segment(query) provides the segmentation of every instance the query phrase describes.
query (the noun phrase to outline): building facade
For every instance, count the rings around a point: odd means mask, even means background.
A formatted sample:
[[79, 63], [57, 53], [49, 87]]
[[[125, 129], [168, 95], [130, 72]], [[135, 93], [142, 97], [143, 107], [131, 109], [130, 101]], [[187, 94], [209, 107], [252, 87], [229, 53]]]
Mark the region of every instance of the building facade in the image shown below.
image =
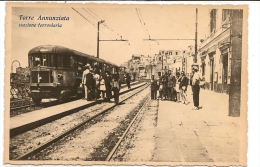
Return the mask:
[[238, 107], [231, 108], [229, 112], [237, 114], [240, 109], [241, 71], [242, 44], [242, 38], [243, 10], [233, 9], [212, 9], [209, 11], [208, 22], [209, 23], [208, 30], [208, 35], [206, 39], [201, 41], [202, 42], [199, 48], [198, 53], [198, 63], [201, 67], [199, 71], [205, 80], [206, 88], [207, 89], [217, 92], [230, 94], [230, 103], [234, 104]]

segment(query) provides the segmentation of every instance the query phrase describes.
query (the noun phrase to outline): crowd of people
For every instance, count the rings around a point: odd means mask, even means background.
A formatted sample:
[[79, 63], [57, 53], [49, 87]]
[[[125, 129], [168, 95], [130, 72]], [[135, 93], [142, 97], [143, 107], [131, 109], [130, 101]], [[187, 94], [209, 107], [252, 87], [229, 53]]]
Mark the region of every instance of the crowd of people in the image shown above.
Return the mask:
[[[83, 67], [82, 81], [82, 85], [84, 88], [84, 94], [85, 94], [83, 99], [90, 101], [97, 101], [99, 98], [108, 102], [111, 100], [112, 96], [112, 91], [114, 96], [114, 100], [116, 104], [119, 102], [119, 92], [121, 88], [121, 82], [118, 73], [111, 74], [109, 71], [105, 71], [104, 75], [101, 74], [101, 70], [99, 69], [97, 64], [94, 65], [94, 68], [91, 67], [89, 63]], [[129, 90], [130, 88], [130, 80], [128, 85], [128, 79], [126, 74], [126, 82], [128, 86]]]
[[[176, 76], [172, 74], [171, 70], [165, 71], [162, 72], [162, 74], [158, 80], [155, 80], [154, 75], [152, 75], [151, 84], [151, 99], [157, 100], [161, 99], [163, 102], [163, 100], [167, 100], [179, 103], [183, 102], [182, 103], [187, 105], [190, 103], [189, 102], [187, 98], [187, 88], [189, 84], [192, 88], [193, 100], [194, 106], [193, 110], [198, 110], [199, 108], [199, 96], [200, 88], [199, 83], [201, 79], [199, 74], [198, 72], [198, 68], [197, 66], [193, 66], [192, 70], [193, 72], [190, 79], [186, 77], [185, 73], [183, 70], [180, 74], [180, 72], [176, 72]], [[159, 96], [157, 96], [157, 92], [159, 92]]]

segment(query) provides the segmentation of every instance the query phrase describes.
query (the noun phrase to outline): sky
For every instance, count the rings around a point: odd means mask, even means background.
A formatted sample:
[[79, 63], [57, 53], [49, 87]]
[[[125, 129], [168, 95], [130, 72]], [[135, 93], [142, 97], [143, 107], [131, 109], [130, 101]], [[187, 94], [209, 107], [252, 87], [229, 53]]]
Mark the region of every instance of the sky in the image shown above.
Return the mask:
[[[128, 41], [99, 41], [99, 57], [119, 65], [129, 60], [133, 54], [140, 54], [151, 55], [158, 54], [159, 50], [187, 49], [187, 46], [195, 44], [194, 40], [170, 40], [146, 41], [143, 39], [148, 39], [150, 34], [150, 39], [172, 39], [176, 38], [185, 39], [195, 39], [196, 6], [192, 5], [117, 5], [87, 4], [80, 6], [75, 6], [71, 5], [60, 7], [15, 7], [12, 9], [11, 28], [11, 61], [18, 60], [22, 67], [26, 67], [28, 63], [27, 56], [30, 49], [40, 45], [57, 45], [62, 46], [95, 56], [97, 55], [97, 23], [101, 20], [105, 20], [104, 24], [100, 24], [100, 40], [120, 40], [121, 38]], [[198, 6], [198, 39], [204, 38], [208, 23], [204, 21], [208, 15], [208, 7]], [[44, 24], [47, 23], [59, 23], [63, 26], [59, 28], [47, 27], [19, 27], [19, 24], [26, 24], [28, 23]], [[69, 21], [55, 21], [37, 20], [40, 15], [43, 16], [64, 16], [69, 17]], [[22, 20], [19, 15], [28, 16], [34, 16], [34, 20]], [[14, 63], [14, 70], [18, 65], [18, 63]]]

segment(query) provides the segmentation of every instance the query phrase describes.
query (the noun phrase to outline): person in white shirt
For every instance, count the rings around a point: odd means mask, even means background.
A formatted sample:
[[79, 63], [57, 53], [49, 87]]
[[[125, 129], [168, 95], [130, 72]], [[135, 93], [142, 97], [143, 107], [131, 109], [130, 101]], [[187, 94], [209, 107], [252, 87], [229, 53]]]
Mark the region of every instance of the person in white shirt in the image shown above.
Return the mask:
[[198, 72], [198, 68], [197, 66], [193, 66], [193, 70], [194, 74], [193, 72], [192, 82], [193, 98], [194, 107], [193, 110], [198, 110], [199, 108], [199, 97], [200, 87], [199, 85], [201, 78]]
[[83, 99], [87, 100], [88, 91], [86, 83], [86, 76], [90, 71], [90, 64], [86, 64], [86, 66], [82, 68], [84, 69], [85, 68], [84, 72], [83, 70], [82, 79], [82, 85], [84, 86], [85, 94], [85, 98]]

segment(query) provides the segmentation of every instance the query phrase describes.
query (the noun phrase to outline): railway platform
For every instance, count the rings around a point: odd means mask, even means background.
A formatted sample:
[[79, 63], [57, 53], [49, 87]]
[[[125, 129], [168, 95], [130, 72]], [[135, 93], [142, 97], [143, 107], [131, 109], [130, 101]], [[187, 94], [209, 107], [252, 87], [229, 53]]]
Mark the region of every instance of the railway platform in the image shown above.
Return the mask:
[[223, 93], [217, 93], [207, 90], [201, 90], [200, 95], [200, 104], [203, 108], [199, 110], [192, 110], [193, 106], [191, 91], [192, 90], [188, 89], [188, 98], [190, 102], [188, 105], [169, 101], [159, 101], [158, 117], [155, 135], [155, 148], [153, 156], [153, 161], [158, 162], [239, 162], [239, 153], [242, 134], [241, 130], [246, 124], [241, 124], [241, 117], [228, 117], [228, 95]]
[[[44, 108], [40, 110], [37, 110], [19, 115], [10, 118], [10, 136], [13, 136], [29, 129], [35, 127], [39, 126], [47, 122], [49, 122], [56, 119], [74, 112], [76, 110], [78, 110], [83, 109], [98, 103], [99, 99], [97, 102], [93, 101], [88, 101], [80, 99], [78, 100], [77, 100], [61, 104], [50, 107]], [[129, 91], [132, 89], [139, 87], [145, 84], [146, 83], [131, 83], [131, 89], [128, 89], [126, 86], [121, 89], [120, 92], [121, 93]]]

